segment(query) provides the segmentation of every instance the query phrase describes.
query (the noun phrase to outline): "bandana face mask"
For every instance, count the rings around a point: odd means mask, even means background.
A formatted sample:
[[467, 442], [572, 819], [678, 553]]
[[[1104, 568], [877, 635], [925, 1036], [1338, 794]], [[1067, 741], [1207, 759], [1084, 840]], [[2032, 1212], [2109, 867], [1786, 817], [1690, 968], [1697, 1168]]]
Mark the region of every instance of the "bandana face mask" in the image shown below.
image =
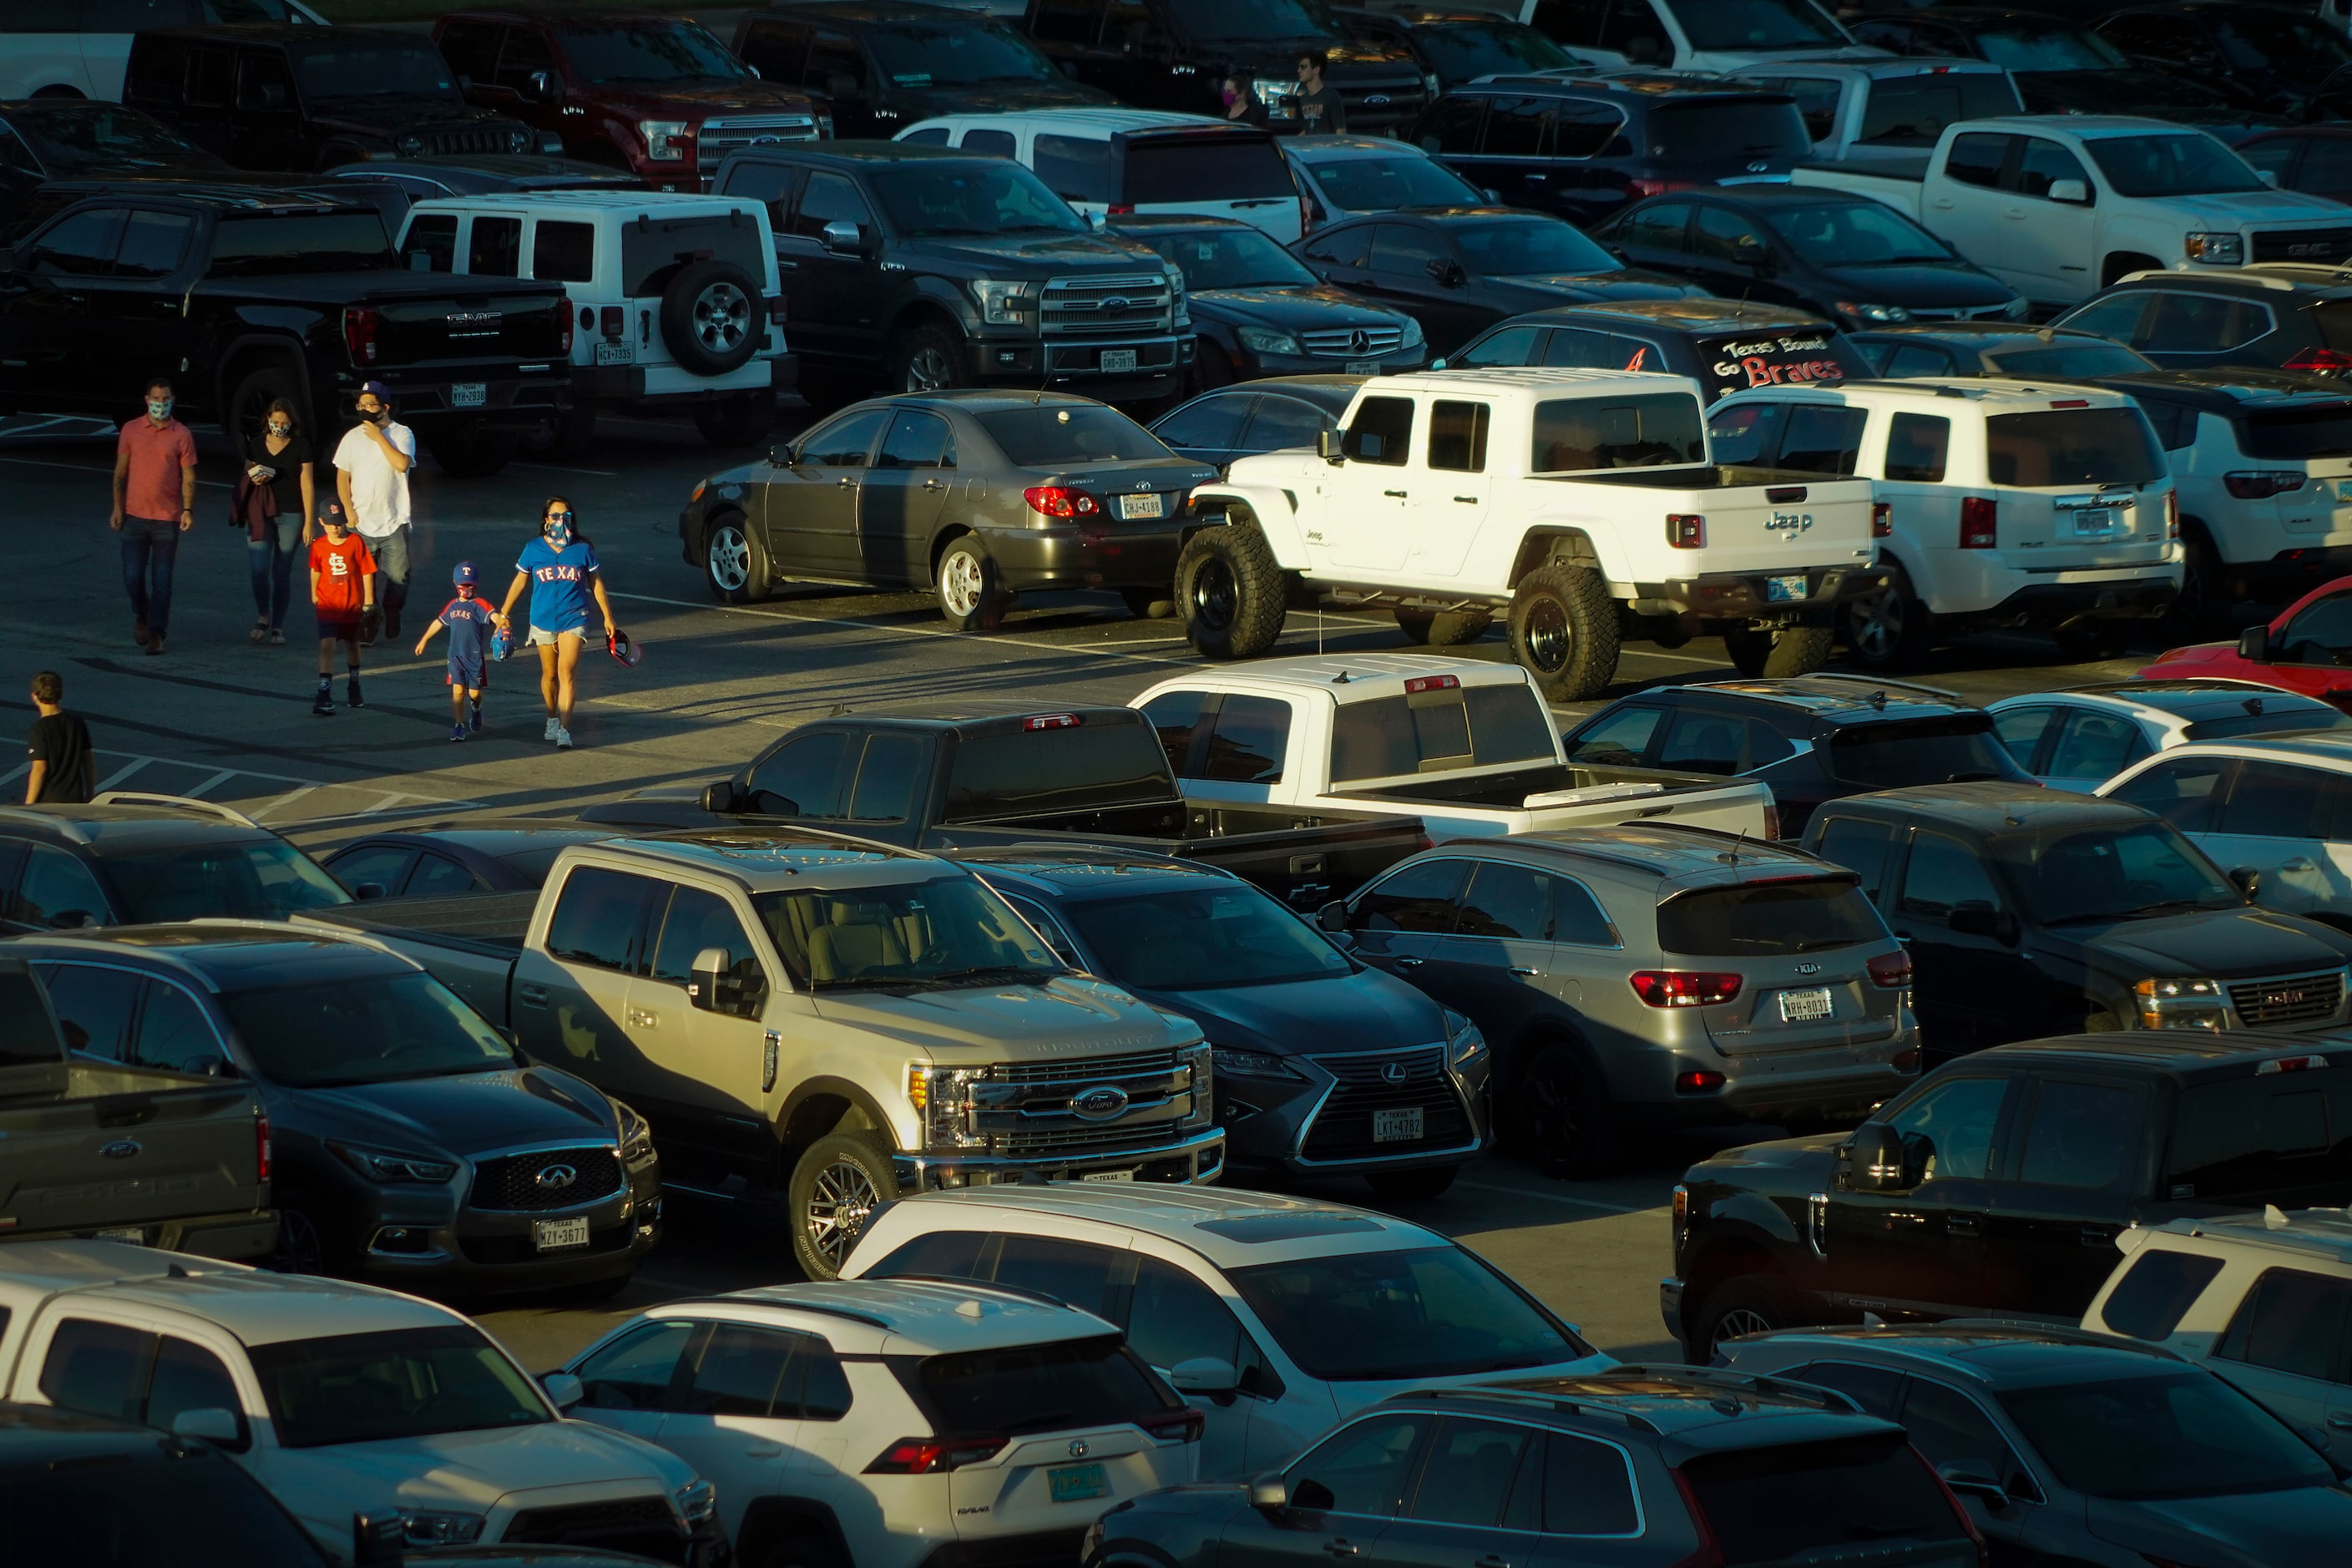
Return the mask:
[[552, 546], [559, 550], [565, 548], [572, 539], [572, 530], [570, 521], [550, 521], [544, 525], [544, 537]]
[[171, 398], [147, 400], [146, 407], [150, 416], [159, 422], [168, 418], [172, 412], [174, 404]]

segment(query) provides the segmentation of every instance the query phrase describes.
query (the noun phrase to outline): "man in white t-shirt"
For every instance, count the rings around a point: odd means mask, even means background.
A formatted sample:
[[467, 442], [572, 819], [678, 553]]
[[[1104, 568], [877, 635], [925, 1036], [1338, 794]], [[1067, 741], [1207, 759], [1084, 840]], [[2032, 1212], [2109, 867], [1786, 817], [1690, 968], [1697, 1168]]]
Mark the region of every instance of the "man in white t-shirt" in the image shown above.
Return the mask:
[[[377, 602], [383, 606], [383, 636], [397, 639], [410, 576], [410, 503], [408, 476], [416, 458], [415, 433], [392, 418], [390, 388], [379, 381], [365, 382], [355, 402], [361, 422], [344, 435], [334, 454], [338, 489], [345, 512], [377, 564]], [[363, 640], [377, 640], [372, 626]]]

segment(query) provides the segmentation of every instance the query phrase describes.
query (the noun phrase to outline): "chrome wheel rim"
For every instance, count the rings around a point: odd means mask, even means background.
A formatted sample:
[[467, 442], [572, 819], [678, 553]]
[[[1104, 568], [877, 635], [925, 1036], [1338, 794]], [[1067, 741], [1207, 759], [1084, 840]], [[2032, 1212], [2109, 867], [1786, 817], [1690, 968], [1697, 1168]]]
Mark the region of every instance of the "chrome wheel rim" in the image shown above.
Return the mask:
[[1239, 595], [1237, 583], [1229, 563], [1213, 557], [1206, 561], [1194, 572], [1188, 594], [1192, 620], [1206, 628], [1219, 632], [1231, 626], [1236, 616]]
[[748, 540], [740, 529], [730, 525], [719, 530], [712, 535], [709, 548], [709, 570], [711, 581], [724, 592], [740, 592], [748, 583], [750, 555]]
[[916, 350], [908, 358], [903, 391], [922, 392], [943, 389], [953, 385], [953, 366], [946, 352], [935, 346], [929, 346]]
[[318, 1274], [322, 1267], [323, 1248], [315, 1226], [307, 1215], [299, 1210], [284, 1209], [279, 1214], [278, 1244], [269, 1265], [277, 1273]]
[[950, 615], [960, 619], [972, 616], [979, 609], [982, 589], [982, 573], [980, 560], [969, 551], [959, 550], [949, 552], [941, 566], [940, 591], [941, 601]]
[[1564, 606], [1548, 597], [1532, 603], [1523, 621], [1523, 638], [1530, 664], [1546, 674], [1556, 674], [1564, 669], [1572, 658], [1576, 637]]
[[878, 1191], [865, 1168], [851, 1160], [837, 1160], [816, 1173], [807, 1208], [807, 1232], [814, 1249], [836, 1273], [872, 1211], [881, 1202]]
[[1742, 1308], [1727, 1312], [1717, 1322], [1711, 1350], [1731, 1339], [1744, 1335], [1771, 1331], [1777, 1326], [1762, 1313], [1753, 1309]]
[[1853, 612], [1849, 636], [1856, 653], [1866, 659], [1884, 659], [1893, 656], [1901, 644], [1905, 629], [1905, 608], [1900, 591], [1891, 586], [1859, 604]]
[[695, 298], [692, 313], [695, 336], [705, 349], [719, 355], [731, 351], [748, 336], [751, 319], [750, 301], [742, 290], [730, 282], [722, 281], [711, 283]]

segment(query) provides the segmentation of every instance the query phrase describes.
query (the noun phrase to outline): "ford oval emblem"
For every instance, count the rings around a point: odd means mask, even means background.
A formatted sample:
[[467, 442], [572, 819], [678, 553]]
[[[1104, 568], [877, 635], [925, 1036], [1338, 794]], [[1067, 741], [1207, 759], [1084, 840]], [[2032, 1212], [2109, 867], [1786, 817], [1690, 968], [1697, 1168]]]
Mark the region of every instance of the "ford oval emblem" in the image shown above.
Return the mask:
[[548, 1166], [540, 1171], [535, 1178], [536, 1184], [542, 1189], [551, 1192], [562, 1191], [575, 1184], [579, 1174], [572, 1165], [558, 1163]]
[[1131, 309], [1131, 301], [1127, 297], [1112, 296], [1102, 299], [1097, 307], [1098, 310], [1108, 312], [1124, 312]]
[[142, 1152], [142, 1145], [136, 1141], [124, 1139], [111, 1142], [102, 1146], [99, 1152], [104, 1158], [116, 1160], [131, 1158]]
[[1383, 1080], [1391, 1084], [1401, 1084], [1406, 1080], [1407, 1069], [1403, 1062], [1391, 1061], [1382, 1065], [1381, 1074]]
[[1379, 93], [1371, 93], [1365, 96], [1362, 101], [1365, 106], [1385, 105], [1391, 101], [1390, 95]]
[[1115, 1085], [1097, 1085], [1080, 1091], [1071, 1097], [1070, 1105], [1072, 1112], [1083, 1120], [1099, 1121], [1115, 1118], [1128, 1109], [1129, 1098], [1126, 1090]]

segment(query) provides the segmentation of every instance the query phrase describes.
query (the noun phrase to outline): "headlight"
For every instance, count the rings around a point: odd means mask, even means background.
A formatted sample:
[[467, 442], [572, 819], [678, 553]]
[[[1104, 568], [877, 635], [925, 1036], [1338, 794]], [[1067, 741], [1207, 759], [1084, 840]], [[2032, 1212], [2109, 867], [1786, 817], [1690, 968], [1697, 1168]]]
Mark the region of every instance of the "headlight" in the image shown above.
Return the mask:
[[971, 1084], [979, 1075], [971, 1070], [937, 1068], [928, 1064], [911, 1064], [908, 1070], [908, 1097], [918, 1115], [926, 1149], [957, 1150], [980, 1146], [985, 1140], [971, 1131], [968, 1115], [971, 1101]]
[[1488, 1047], [1482, 1032], [1475, 1023], [1461, 1016], [1449, 1011], [1445, 1014], [1450, 1043], [1448, 1059], [1451, 1069], [1458, 1073], [1465, 1071], [1486, 1056]]
[[968, 286], [980, 306], [984, 322], [995, 325], [1022, 325], [1026, 316], [1036, 311], [1036, 298], [1026, 291], [1034, 286], [1027, 283], [973, 280]]
[[673, 1495], [681, 1516], [690, 1527], [708, 1522], [714, 1515], [717, 1509], [715, 1484], [708, 1479], [698, 1479], [676, 1489]]
[[1298, 341], [1293, 336], [1270, 330], [1244, 326], [1237, 331], [1243, 345], [1256, 353], [1293, 356], [1300, 355], [1302, 351]]
[[641, 1114], [624, 1102], [615, 1100], [612, 1101], [616, 1113], [619, 1140], [623, 1162], [630, 1165], [640, 1164], [652, 1156], [653, 1148], [649, 1123]]
[[1890, 323], [1906, 322], [1911, 318], [1906, 308], [1891, 304], [1838, 301], [1836, 307], [1837, 311], [1854, 321], [1864, 322]]
[[2227, 998], [2219, 982], [2209, 978], [2154, 977], [2138, 981], [2134, 986], [2139, 1026], [2146, 1028], [2199, 1028], [2217, 1030], [2227, 1026]]
[[1423, 330], [1417, 320], [1406, 317], [1403, 336], [1401, 342], [1401, 348], [1414, 348], [1425, 346], [1425, 341]]
[[415, 156], [422, 153], [424, 143], [421, 138], [413, 134], [400, 138], [395, 144], [396, 150], [404, 156]]
[[2242, 236], [2232, 233], [2192, 232], [2186, 235], [2184, 243], [2185, 254], [2189, 260], [2218, 266], [2237, 266], [2244, 261], [2244, 243]]
[[329, 1147], [362, 1175], [382, 1184], [411, 1183], [435, 1184], [448, 1182], [457, 1173], [456, 1163], [406, 1153], [364, 1150], [331, 1142]]
[[1215, 1047], [1212, 1053], [1215, 1071], [1246, 1078], [1300, 1080], [1304, 1078], [1282, 1057], [1268, 1053], [1221, 1047]]
[[688, 153], [685, 144], [688, 134], [688, 123], [684, 121], [649, 120], [637, 122], [637, 128], [646, 143], [649, 158], [661, 161], [677, 161], [685, 159]]
[[2002, 314], [2009, 319], [2022, 320], [2030, 314], [2030, 301], [2021, 295], [2011, 300], [2004, 308]]
[[507, 140], [509, 152], [517, 153], [522, 153], [529, 149], [531, 143], [531, 136], [528, 131], [519, 128], [509, 132], [507, 136]]
[[471, 1544], [478, 1540], [484, 1525], [483, 1515], [436, 1511], [402, 1511], [401, 1517], [406, 1545], [426, 1548]]

